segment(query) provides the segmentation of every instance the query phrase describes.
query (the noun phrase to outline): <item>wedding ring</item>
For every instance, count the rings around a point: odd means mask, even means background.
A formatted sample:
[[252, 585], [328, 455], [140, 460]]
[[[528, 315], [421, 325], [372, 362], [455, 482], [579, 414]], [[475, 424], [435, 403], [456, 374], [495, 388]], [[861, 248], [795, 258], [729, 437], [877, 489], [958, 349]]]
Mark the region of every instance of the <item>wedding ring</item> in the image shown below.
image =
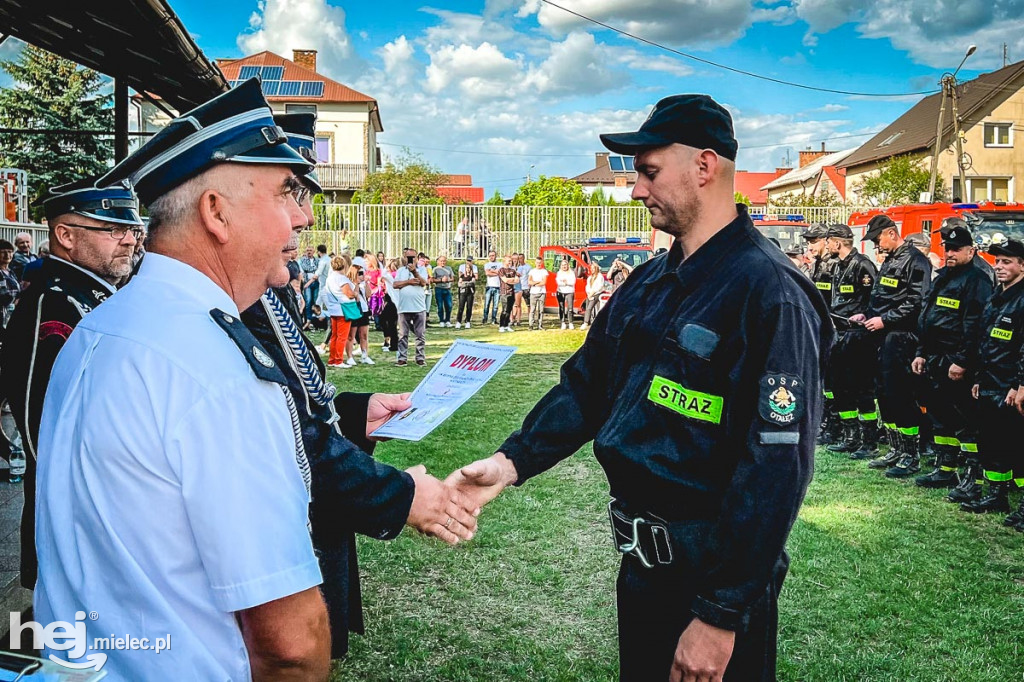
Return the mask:
[[452, 523], [454, 519], [452, 519], [454, 518], [449, 516], [447, 521], [444, 525], [443, 527], [447, 530], [448, 530]]

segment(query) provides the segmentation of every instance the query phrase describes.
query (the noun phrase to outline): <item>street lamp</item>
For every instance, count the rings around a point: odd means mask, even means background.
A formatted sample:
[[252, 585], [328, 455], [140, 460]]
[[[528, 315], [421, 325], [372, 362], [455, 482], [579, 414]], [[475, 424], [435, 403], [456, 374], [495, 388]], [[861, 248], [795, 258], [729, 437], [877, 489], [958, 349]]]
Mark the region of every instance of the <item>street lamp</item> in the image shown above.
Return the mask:
[[528, 172], [526, 179], [527, 183], [530, 183], [531, 181], [532, 170], [535, 168], [535, 164], [531, 164], [529, 167]]
[[[953, 73], [944, 75], [940, 82], [942, 88], [940, 98], [940, 106], [935, 143], [931, 164], [931, 168], [929, 188], [929, 200], [934, 201], [938, 159], [941, 149], [941, 143], [945, 105], [947, 94], [951, 101], [953, 119], [958, 171], [960, 183], [960, 191], [962, 195], [966, 194], [966, 183], [958, 107], [958, 95], [956, 87], [956, 75], [969, 57], [977, 50], [976, 44], [970, 44], [961, 62]], [[965, 196], [961, 196], [962, 201]]]

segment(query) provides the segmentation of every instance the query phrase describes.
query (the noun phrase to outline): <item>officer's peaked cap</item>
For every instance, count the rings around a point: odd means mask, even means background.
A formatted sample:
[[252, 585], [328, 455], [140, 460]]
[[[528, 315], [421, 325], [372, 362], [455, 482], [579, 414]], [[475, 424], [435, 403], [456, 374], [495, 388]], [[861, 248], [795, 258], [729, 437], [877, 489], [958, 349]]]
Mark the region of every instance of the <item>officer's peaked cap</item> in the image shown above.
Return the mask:
[[968, 228], [968, 222], [957, 216], [952, 216], [943, 219], [940, 230], [941, 234], [945, 235], [949, 231], [955, 228]]
[[314, 193], [322, 194], [323, 190], [315, 170], [315, 165], [318, 161], [316, 152], [315, 135], [316, 115], [312, 113], [288, 113], [275, 115], [274, 120], [287, 136], [287, 143], [306, 160], [313, 165], [308, 173], [304, 176], [304, 180], [311, 185]]
[[849, 226], [841, 223], [836, 223], [828, 226], [827, 235], [825, 236], [830, 237], [844, 239], [853, 239], [853, 231]]
[[147, 204], [218, 163], [225, 162], [286, 165], [292, 167], [297, 174], [304, 175], [311, 169], [312, 164], [287, 144], [286, 134], [276, 123], [256, 78], [252, 78], [173, 120], [142, 147], [116, 166], [102, 178], [99, 184], [105, 186], [128, 178], [135, 187], [143, 204]]
[[1024, 258], [1024, 242], [1014, 239], [1009, 239], [1001, 244], [997, 244], [993, 243], [988, 250], [989, 254], [995, 256], [1008, 256]]
[[51, 222], [61, 215], [76, 214], [102, 222], [135, 225], [142, 225], [142, 221], [138, 212], [139, 200], [128, 181], [124, 180], [106, 187], [96, 187], [98, 178], [94, 177], [50, 188], [42, 203], [47, 222]]
[[701, 94], [681, 94], [664, 98], [657, 103], [638, 131], [634, 132], [602, 134], [600, 138], [605, 147], [616, 153], [634, 155], [639, 152], [676, 143], [700, 149], [711, 149], [723, 157], [735, 161], [738, 149], [731, 116], [728, 111], [709, 96]]
[[822, 239], [827, 236], [828, 228], [824, 223], [815, 223], [810, 225], [803, 231], [801, 236], [806, 240], [811, 240]]
[[897, 227], [896, 223], [888, 216], [884, 214], [879, 214], [869, 219], [867, 230], [864, 237], [865, 240], [875, 240], [884, 230]]

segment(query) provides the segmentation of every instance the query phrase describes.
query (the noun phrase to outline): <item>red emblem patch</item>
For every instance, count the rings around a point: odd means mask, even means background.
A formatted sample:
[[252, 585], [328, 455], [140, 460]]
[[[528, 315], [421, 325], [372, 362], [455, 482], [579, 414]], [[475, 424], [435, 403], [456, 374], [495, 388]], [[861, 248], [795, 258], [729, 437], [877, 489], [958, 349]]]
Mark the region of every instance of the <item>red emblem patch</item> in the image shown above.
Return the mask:
[[58, 336], [66, 340], [74, 330], [71, 326], [63, 322], [57, 321], [49, 321], [41, 324], [39, 328], [39, 340], [41, 341], [51, 336]]

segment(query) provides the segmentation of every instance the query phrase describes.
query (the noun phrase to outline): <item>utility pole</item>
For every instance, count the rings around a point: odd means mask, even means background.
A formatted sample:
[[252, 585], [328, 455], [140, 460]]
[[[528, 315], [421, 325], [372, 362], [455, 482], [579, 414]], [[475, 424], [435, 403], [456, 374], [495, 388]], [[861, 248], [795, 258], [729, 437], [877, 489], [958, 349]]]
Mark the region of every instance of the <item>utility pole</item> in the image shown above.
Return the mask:
[[1005, 68], [1009, 62], [1008, 47], [1007, 43], [1003, 43], [1003, 67]]
[[961, 130], [961, 124], [958, 111], [958, 91], [955, 78], [950, 78], [949, 91], [951, 99], [954, 128], [955, 144], [960, 183], [961, 199], [967, 201], [967, 191], [962, 143], [963, 139], [963, 134]]
[[935, 143], [931, 160], [929, 190], [929, 201], [934, 202], [937, 173], [938, 160], [941, 152], [941, 144], [943, 128], [943, 123], [947, 90], [947, 78], [945, 77], [941, 80], [940, 107], [937, 125]]
[[[976, 51], [977, 46], [972, 44], [968, 48], [958, 67], [952, 74], [944, 75], [941, 80], [940, 107], [935, 142], [931, 164], [929, 187], [930, 201], [934, 202], [937, 177], [938, 158], [942, 148], [943, 123], [946, 97], [949, 96], [952, 102], [953, 130], [955, 138], [957, 157], [956, 163], [959, 171], [960, 189], [962, 195], [966, 195], [967, 190], [963, 162], [962, 142], [957, 105], [956, 76], [968, 57]], [[962, 201], [965, 196], [961, 196]]]

